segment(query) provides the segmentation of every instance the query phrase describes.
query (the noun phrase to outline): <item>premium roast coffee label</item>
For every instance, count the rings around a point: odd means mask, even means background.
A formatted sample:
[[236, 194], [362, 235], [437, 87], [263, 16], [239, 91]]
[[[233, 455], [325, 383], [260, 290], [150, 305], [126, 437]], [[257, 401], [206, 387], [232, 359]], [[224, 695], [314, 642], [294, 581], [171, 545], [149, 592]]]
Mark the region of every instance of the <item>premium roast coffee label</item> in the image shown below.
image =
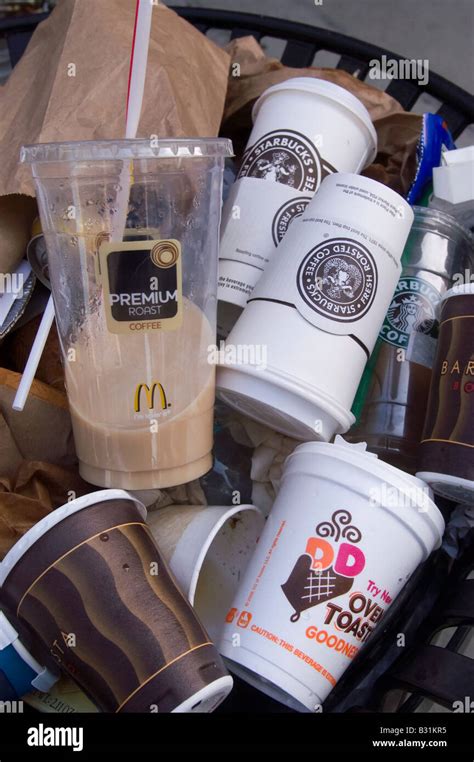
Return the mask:
[[280, 207], [274, 217], [272, 227], [272, 235], [275, 246], [278, 246], [286, 233], [290, 224], [297, 218], [303, 214], [310, 200], [308, 197], [296, 197], [288, 201]]
[[301, 133], [291, 130], [277, 130], [264, 135], [255, 143], [246, 150], [239, 173], [238, 178], [249, 177], [281, 183], [300, 191], [314, 193], [318, 188], [325, 176], [336, 171], [331, 165], [323, 160], [314, 144]]
[[104, 296], [104, 304], [108, 330], [112, 333], [121, 333], [140, 332], [152, 330], [174, 330], [182, 324], [182, 276], [181, 249], [179, 241], [172, 239], [163, 240], [144, 240], [121, 242], [101, 241], [99, 249], [99, 267]]
[[298, 290], [305, 303], [318, 313], [340, 322], [349, 322], [359, 319], [368, 311], [372, 303], [377, 289], [378, 273], [374, 258], [368, 248], [350, 238], [343, 237], [324, 241], [308, 253], [301, 263], [297, 277]]
[[380, 333], [380, 338], [387, 343], [400, 348], [407, 348], [411, 334], [416, 332], [430, 335], [434, 334], [437, 324], [435, 313], [435, 309], [440, 297], [438, 290], [425, 280], [415, 277], [404, 276], [399, 281]]

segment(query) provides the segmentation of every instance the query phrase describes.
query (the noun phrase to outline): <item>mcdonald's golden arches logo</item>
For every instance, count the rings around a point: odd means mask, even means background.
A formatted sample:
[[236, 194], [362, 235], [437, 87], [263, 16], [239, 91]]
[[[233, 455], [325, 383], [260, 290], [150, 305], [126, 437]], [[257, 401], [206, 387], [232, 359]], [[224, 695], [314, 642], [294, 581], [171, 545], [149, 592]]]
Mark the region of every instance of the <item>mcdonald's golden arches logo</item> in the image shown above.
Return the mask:
[[167, 409], [168, 405], [165, 390], [161, 383], [157, 382], [153, 382], [150, 386], [145, 383], [140, 383], [136, 386], [134, 398], [134, 409], [137, 413], [141, 411], [141, 407], [142, 391], [144, 391], [147, 405], [149, 410], [155, 409], [155, 402], [156, 392], [158, 389], [159, 397], [159, 404], [161, 409], [163, 410]]

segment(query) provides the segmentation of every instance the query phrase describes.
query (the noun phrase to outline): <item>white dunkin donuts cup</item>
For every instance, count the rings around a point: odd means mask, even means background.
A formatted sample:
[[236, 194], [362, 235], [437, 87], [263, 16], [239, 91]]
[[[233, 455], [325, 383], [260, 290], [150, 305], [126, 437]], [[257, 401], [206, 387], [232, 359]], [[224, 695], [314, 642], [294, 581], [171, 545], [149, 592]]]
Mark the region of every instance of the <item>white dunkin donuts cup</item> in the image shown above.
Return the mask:
[[365, 444], [349, 445], [339, 437], [335, 444], [313, 442], [300, 445], [286, 461], [280, 489], [255, 553], [244, 575], [227, 617], [219, 649], [233, 672], [274, 698], [300, 711], [319, 711], [322, 703], [365, 644], [373, 629], [383, 621], [384, 614], [419, 564], [440, 544], [444, 527], [443, 517], [431, 499], [431, 492], [424, 482], [378, 460], [377, 456], [366, 452]]
[[[242, 358], [238, 351], [224, 353], [217, 377], [218, 396], [231, 406], [278, 431], [298, 439], [330, 441], [335, 434], [346, 432], [355, 420], [350, 410], [365, 366], [374, 346], [400, 275], [400, 260], [413, 220], [413, 211], [401, 196], [381, 183], [358, 175], [339, 173], [327, 177], [301, 217], [293, 223], [227, 339], [228, 347], [254, 346], [265, 347], [265, 362], [248, 362], [234, 362], [232, 358]], [[264, 354], [254, 352], [258, 360]]]
[[264, 524], [264, 516], [256, 506], [248, 504], [233, 506], [212, 506], [172, 505], [148, 514], [147, 523], [182, 592], [188, 599], [213, 641], [217, 642], [224, 619], [243, 573], [254, 551]]
[[221, 313], [226, 311], [226, 303], [243, 308], [250, 294], [290, 224], [304, 209], [324, 178], [334, 172], [359, 172], [376, 157], [377, 138], [370, 116], [364, 105], [350, 92], [335, 84], [309, 77], [296, 77], [271, 87], [265, 91], [256, 103], [252, 113], [254, 123], [237, 179], [224, 206], [221, 231], [218, 299], [223, 302]]

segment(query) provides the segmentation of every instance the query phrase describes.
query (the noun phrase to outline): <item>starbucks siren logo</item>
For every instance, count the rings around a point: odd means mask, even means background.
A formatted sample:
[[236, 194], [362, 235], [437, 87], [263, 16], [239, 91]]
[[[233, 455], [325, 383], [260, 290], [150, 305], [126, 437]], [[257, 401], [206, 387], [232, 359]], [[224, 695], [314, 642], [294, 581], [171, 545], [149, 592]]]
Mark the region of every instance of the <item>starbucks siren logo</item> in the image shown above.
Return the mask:
[[387, 313], [380, 335], [384, 341], [394, 346], [403, 348], [407, 348], [411, 332], [417, 332], [431, 334], [436, 324], [435, 309], [440, 297], [439, 293], [431, 284], [417, 277], [402, 277], [398, 283], [395, 293]]
[[318, 188], [325, 176], [337, 170], [322, 159], [313, 143], [300, 133], [290, 130], [270, 132], [263, 136], [245, 152], [240, 170], [238, 175], [238, 179], [245, 177], [263, 179], [284, 184], [299, 191], [314, 193]]
[[371, 307], [377, 288], [377, 268], [371, 252], [358, 242], [347, 238], [328, 239], [309, 252], [300, 265], [297, 276], [297, 286], [302, 299], [317, 313], [341, 322], [348, 322], [360, 319]]
[[303, 214], [310, 200], [308, 197], [297, 197], [282, 205], [274, 217], [272, 227], [272, 234], [274, 243], [276, 247], [280, 243], [287, 231], [289, 226], [293, 221], [295, 219]]

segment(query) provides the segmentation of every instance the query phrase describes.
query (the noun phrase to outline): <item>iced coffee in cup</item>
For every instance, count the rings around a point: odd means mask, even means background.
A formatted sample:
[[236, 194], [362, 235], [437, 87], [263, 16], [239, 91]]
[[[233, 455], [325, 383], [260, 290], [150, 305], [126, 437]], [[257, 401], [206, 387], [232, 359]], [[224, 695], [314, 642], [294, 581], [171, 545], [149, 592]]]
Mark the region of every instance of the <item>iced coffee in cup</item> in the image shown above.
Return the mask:
[[220, 650], [232, 671], [273, 698], [299, 711], [319, 712], [323, 702], [346, 670], [360, 653], [376, 628], [383, 627], [386, 612], [415, 570], [441, 542], [444, 522], [427, 486], [420, 480], [378, 460], [377, 456], [366, 452], [364, 444], [348, 445], [339, 436], [334, 444], [312, 442], [301, 445], [286, 460], [279, 492], [253, 557], [241, 580], [240, 586], [226, 616]]
[[[145, 489], [180, 484], [198, 477], [211, 468], [214, 391], [214, 368], [208, 361], [208, 347], [215, 342], [217, 270], [217, 248], [224, 157], [231, 154], [231, 141], [207, 139], [101, 141], [38, 145], [23, 148], [22, 160], [32, 166], [47, 249], [56, 320], [62, 348], [68, 397], [81, 476], [95, 485]], [[123, 203], [124, 168], [129, 191], [124, 196], [128, 207], [121, 229], [117, 229]]]

